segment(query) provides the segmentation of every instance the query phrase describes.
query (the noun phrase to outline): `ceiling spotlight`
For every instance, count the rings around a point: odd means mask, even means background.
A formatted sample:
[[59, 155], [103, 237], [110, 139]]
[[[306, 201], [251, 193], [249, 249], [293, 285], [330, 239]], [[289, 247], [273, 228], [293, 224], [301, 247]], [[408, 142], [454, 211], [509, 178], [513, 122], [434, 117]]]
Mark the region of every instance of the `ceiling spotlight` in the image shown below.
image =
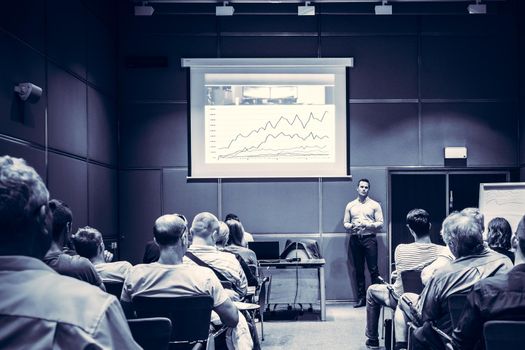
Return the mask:
[[234, 12], [234, 7], [232, 6], [228, 6], [228, 1], [224, 1], [223, 4], [223, 6], [216, 6], [216, 16], [233, 16]]
[[382, 5], [376, 5], [375, 8], [375, 14], [378, 15], [392, 15], [392, 6], [390, 5], [386, 5], [387, 1], [388, 0], [382, 0]]
[[298, 15], [301, 16], [315, 16], [315, 6], [309, 6], [310, 2], [311, 1], [306, 1], [304, 6], [298, 6]]
[[480, 4], [480, 0], [476, 0], [476, 4], [472, 4], [468, 5], [468, 10], [469, 14], [486, 14], [486, 4]]
[[137, 16], [150, 16], [153, 14], [154, 10], [155, 9], [151, 6], [149, 6], [148, 7], [147, 2], [143, 2], [142, 5], [135, 5], [134, 8], [134, 15]]

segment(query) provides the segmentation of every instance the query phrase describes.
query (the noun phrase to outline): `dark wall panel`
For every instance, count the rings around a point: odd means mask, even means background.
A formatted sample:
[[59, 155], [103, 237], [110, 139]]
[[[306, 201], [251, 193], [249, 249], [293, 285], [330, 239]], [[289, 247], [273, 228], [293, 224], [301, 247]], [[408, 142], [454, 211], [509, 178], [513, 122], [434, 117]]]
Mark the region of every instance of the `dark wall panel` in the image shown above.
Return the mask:
[[88, 48], [87, 53], [87, 80], [112, 96], [116, 96], [116, 66], [117, 60], [115, 40], [115, 33], [108, 28], [97, 18], [90, 14], [87, 18], [87, 24], [88, 28], [87, 41]]
[[48, 187], [50, 194], [50, 198], [54, 198], [62, 200], [67, 203], [73, 213], [73, 232], [76, 232], [77, 228], [88, 225], [88, 219], [87, 164], [82, 161], [53, 153], [49, 153], [48, 176]]
[[314, 180], [270, 181], [261, 182], [228, 182], [222, 181], [222, 213], [236, 213], [249, 228], [249, 232], [260, 233], [307, 233], [318, 232], [319, 208], [318, 182]]
[[517, 123], [516, 114], [516, 109], [511, 105], [503, 103], [425, 103], [422, 107], [422, 129], [421, 133], [423, 161], [423, 165], [444, 165], [444, 146], [466, 146], [468, 150], [467, 165], [472, 166], [515, 166], [517, 162], [517, 150], [518, 144], [516, 128]]
[[[147, 33], [162, 34], [184, 34], [186, 35], [211, 34], [215, 35], [217, 30], [217, 22], [220, 18], [215, 15], [215, 8], [213, 4], [208, 14], [183, 15], [185, 14], [178, 15], [174, 14], [169, 16], [124, 16], [121, 22], [122, 28], [131, 36]], [[129, 14], [133, 12], [133, 8], [130, 3], [126, 4], [123, 2], [119, 2], [126, 7], [123, 11]], [[161, 11], [162, 5], [158, 3], [155, 7], [159, 6], [159, 11]]]
[[83, 157], [87, 156], [87, 125], [86, 102], [86, 85], [79, 80], [52, 64], [48, 65], [48, 114], [49, 146], [64, 151], [78, 155]]
[[48, 32], [47, 43], [49, 56], [58, 62], [58, 64], [73, 72], [83, 78], [86, 78], [86, 62], [87, 46], [86, 41], [87, 37], [86, 12], [81, 0], [55, 0], [47, 2], [47, 10]]
[[206, 211], [218, 216], [218, 199], [217, 182], [188, 182], [186, 178], [188, 173], [186, 169], [163, 169], [162, 195], [163, 203], [163, 213], [179, 213], [185, 215], [190, 223], [196, 214]]
[[399, 15], [393, 16], [372, 16], [350, 15], [332, 15], [328, 14], [321, 17], [321, 30], [324, 35], [359, 34], [367, 34], [396, 35], [418, 34], [418, 18], [415, 16], [403, 16]]
[[161, 214], [161, 179], [162, 173], [158, 170], [144, 171], [122, 171], [119, 175], [119, 213], [120, 231], [123, 238], [121, 241], [121, 258], [135, 264], [142, 262], [145, 243], [153, 239], [152, 229], [154, 222]]
[[[329, 233], [332, 232], [345, 232], [343, 224], [344, 211], [347, 203], [357, 198], [357, 190], [358, 180], [362, 178], [366, 178], [370, 180], [370, 197], [379, 202], [382, 208], [385, 221], [387, 223], [387, 202], [386, 169], [351, 167], [352, 180], [337, 180], [323, 179], [323, 194], [322, 203], [323, 209], [322, 213], [323, 221], [323, 232]], [[382, 231], [385, 232], [387, 228], [385, 224]]]
[[257, 33], [256, 36], [260, 33], [281, 33], [306, 32], [317, 33], [317, 18], [314, 16], [299, 16], [295, 15], [250, 15], [223, 17], [219, 19], [219, 26], [221, 33], [227, 33], [231, 32], [242, 33], [245, 35], [249, 35], [249, 33]]
[[45, 111], [46, 101], [45, 92], [37, 103], [22, 102], [18, 96], [14, 91], [14, 87], [20, 83], [31, 82], [45, 90], [45, 59], [34, 51], [29, 48], [24, 44], [17, 40], [0, 31], [0, 107], [0, 132], [15, 137], [39, 144], [44, 146], [45, 140]]
[[326, 57], [354, 57], [354, 67], [350, 68], [350, 98], [416, 98], [418, 91], [417, 67], [418, 53], [416, 36], [362, 36], [358, 37], [323, 37], [321, 43], [322, 55]]
[[397, 165], [418, 165], [418, 109], [417, 104], [409, 104], [405, 103], [391, 104], [383, 103], [381, 104], [350, 104], [350, 165], [355, 166], [386, 165], [399, 166]]
[[116, 106], [112, 99], [107, 97], [90, 87], [88, 87], [88, 134], [88, 143], [89, 151], [88, 153], [90, 158], [106, 164], [117, 165], [117, 123]]
[[121, 165], [125, 167], [179, 166], [187, 166], [187, 116], [185, 104], [128, 104], [122, 117], [120, 130], [121, 136]]
[[230, 37], [225, 37], [221, 38], [221, 57], [227, 58], [232, 57], [253, 57], [257, 58], [274, 57], [317, 57], [317, 37], [260, 36], [250, 37], [243, 37], [234, 36]]
[[89, 225], [99, 230], [105, 238], [118, 238], [118, 196], [117, 177], [118, 175], [116, 170], [92, 164], [88, 164], [89, 180], [88, 189], [89, 187]]
[[22, 158], [26, 161], [28, 165], [32, 166], [37, 172], [45, 183], [47, 174], [46, 175], [45, 152], [25, 145], [0, 139], [0, 156], [8, 155], [14, 157], [18, 158]]
[[516, 40], [512, 37], [499, 35], [501, 36], [422, 36], [421, 90], [422, 98], [507, 98], [516, 96], [517, 86], [516, 72], [517, 68], [517, 48], [515, 44]]
[[[0, 27], [16, 36], [42, 52], [44, 51], [45, 31], [45, 16], [41, 15], [45, 12], [45, 2], [38, 0], [19, 0], [8, 3], [8, 8], [4, 3], [0, 16]], [[4, 55], [9, 51], [0, 50]]]
[[[193, 37], [189, 39], [185, 37], [150, 35], [141, 35], [136, 37], [130, 37], [122, 43], [123, 47], [122, 78], [122, 95], [125, 100], [161, 99], [174, 100], [187, 100], [187, 69], [181, 67], [181, 58], [198, 58], [215, 57], [217, 52], [217, 37]], [[133, 56], [165, 56], [168, 61], [168, 67], [136, 68], [126, 68], [126, 58]]]

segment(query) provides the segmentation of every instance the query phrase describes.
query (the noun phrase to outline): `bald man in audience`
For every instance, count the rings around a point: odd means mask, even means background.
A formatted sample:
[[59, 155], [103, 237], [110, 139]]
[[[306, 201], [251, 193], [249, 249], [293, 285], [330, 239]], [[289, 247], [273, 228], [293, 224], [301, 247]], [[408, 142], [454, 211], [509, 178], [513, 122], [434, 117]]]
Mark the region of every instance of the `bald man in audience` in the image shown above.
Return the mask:
[[140, 349], [133, 339], [123, 312], [117, 299], [96, 287], [76, 279], [60, 275], [40, 260], [49, 249], [51, 242], [51, 213], [48, 206], [49, 193], [39, 175], [21, 159], [3, 156], [0, 160], [0, 345], [4, 349]]
[[215, 245], [217, 237], [219, 234], [220, 227], [218, 219], [212, 214], [207, 212], [203, 212], [195, 216], [190, 230], [193, 236], [193, 242], [186, 253], [185, 262], [191, 263], [212, 268], [217, 275], [222, 275], [223, 278], [219, 277], [221, 280], [225, 279], [232, 283], [232, 290], [229, 291], [229, 295], [232, 299], [238, 301], [243, 299], [247, 292], [247, 279], [240, 264], [234, 255], [229, 253], [220, 251]]
[[134, 266], [125, 281], [122, 292], [121, 301], [126, 310], [131, 310], [131, 303], [134, 296], [171, 296], [175, 297], [197, 295], [210, 295], [213, 299], [213, 310], [217, 313], [211, 319], [219, 317], [223, 324], [230, 328], [227, 333], [227, 344], [229, 349], [251, 349], [253, 345], [246, 321], [228, 296], [218, 279], [210, 269], [192, 264], [183, 264], [183, 259], [189, 242], [188, 237], [188, 231], [184, 217], [176, 214], [160, 216], [154, 223], [154, 238], [160, 249], [160, 256], [157, 262], [146, 264], [141, 264]]
[[127, 276], [132, 266], [129, 262], [125, 261], [107, 262], [105, 256], [105, 248], [102, 235], [98, 230], [88, 226], [87, 226], [77, 230], [77, 231], [72, 237], [76, 252], [81, 256], [89, 259], [100, 276], [103, 282], [123, 282]]

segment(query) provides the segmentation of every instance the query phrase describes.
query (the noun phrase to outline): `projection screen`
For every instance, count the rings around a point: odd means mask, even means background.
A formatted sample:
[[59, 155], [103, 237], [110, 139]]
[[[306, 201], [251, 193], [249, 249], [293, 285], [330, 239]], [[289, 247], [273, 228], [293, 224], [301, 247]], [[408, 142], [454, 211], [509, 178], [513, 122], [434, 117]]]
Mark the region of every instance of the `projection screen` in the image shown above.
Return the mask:
[[347, 148], [347, 68], [353, 65], [353, 58], [309, 58], [195, 59], [182, 59], [182, 67], [190, 67], [190, 107], [189, 126], [190, 130], [189, 145], [190, 159], [189, 178], [254, 178], [277, 177], [342, 177], [348, 175]]

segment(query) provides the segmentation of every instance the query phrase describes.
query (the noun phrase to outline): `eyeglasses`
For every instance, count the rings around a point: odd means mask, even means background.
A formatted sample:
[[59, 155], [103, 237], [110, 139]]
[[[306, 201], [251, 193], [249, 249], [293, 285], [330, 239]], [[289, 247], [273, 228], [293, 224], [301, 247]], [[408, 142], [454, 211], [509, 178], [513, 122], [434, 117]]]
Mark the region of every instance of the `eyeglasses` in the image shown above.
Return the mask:
[[188, 222], [185, 216], [181, 214], [176, 213], [172, 214], [182, 219], [183, 220], [185, 225], [189, 224], [188, 223]]

